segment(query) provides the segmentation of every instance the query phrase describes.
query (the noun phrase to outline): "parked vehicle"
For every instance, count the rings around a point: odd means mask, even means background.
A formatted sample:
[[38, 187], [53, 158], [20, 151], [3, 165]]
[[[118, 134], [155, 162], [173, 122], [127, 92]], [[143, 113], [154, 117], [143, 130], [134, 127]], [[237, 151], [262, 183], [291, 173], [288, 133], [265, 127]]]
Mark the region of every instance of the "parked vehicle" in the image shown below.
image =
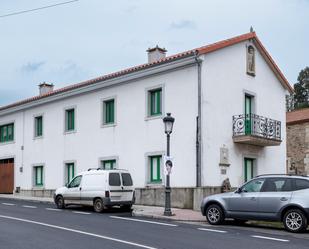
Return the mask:
[[308, 224], [309, 214], [309, 177], [305, 176], [283, 175], [261, 175], [251, 180], [233, 192], [218, 194], [204, 198], [201, 205], [201, 212], [206, 218], [209, 224], [216, 225], [221, 224], [225, 218], [232, 218], [239, 222], [244, 222], [248, 220], [282, 221], [286, 230], [293, 232], [300, 232], [306, 230]]
[[65, 186], [57, 189], [54, 195], [54, 200], [57, 207], [61, 209], [66, 207], [68, 205], [84, 205], [93, 206], [96, 212], [101, 212], [105, 208], [115, 206], [119, 206], [130, 211], [135, 198], [134, 193], [133, 182], [130, 173], [126, 170], [104, 170], [100, 168], [98, 169], [90, 169], [79, 174], [71, 180], [71, 182]]

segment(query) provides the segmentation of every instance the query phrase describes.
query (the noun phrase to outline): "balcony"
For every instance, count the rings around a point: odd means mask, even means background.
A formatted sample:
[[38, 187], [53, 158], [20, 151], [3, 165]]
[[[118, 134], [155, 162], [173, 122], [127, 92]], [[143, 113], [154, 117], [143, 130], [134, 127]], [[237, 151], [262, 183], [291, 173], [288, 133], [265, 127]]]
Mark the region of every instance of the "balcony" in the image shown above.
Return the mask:
[[281, 138], [281, 122], [279, 121], [264, 117], [254, 114], [243, 114], [241, 115], [237, 115], [233, 116], [233, 141], [236, 143], [247, 144], [261, 146], [276, 146], [280, 145], [282, 141]]

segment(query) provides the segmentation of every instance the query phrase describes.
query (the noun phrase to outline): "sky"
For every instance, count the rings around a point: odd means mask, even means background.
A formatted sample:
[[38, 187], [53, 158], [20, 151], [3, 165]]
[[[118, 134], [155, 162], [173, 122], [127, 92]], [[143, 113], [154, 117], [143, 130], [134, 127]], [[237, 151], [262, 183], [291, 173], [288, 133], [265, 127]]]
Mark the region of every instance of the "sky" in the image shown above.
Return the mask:
[[[8, 104], [26, 98], [38, 95], [38, 85], [43, 82], [52, 83], [58, 88], [102, 75], [147, 62], [147, 48], [158, 45], [167, 49], [167, 56], [249, 32], [250, 26], [254, 28], [258, 36], [279, 67], [292, 85], [297, 81], [298, 72], [309, 65], [309, 0], [112, 0], [79, 0], [71, 3], [23, 14], [0, 17], [0, 106]], [[12, 13], [60, 3], [69, 0], [0, 0], [0, 16]]]

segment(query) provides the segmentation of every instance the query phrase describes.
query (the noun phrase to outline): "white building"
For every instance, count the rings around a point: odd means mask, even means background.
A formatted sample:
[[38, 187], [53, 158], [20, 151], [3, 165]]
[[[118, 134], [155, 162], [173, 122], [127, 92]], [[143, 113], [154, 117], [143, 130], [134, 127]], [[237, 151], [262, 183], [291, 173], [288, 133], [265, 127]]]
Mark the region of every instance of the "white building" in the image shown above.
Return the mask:
[[32, 191], [44, 189], [54, 189], [63, 185], [78, 172], [91, 168], [104, 167], [124, 168], [131, 171], [135, 185], [142, 188], [160, 186], [164, 185], [163, 157], [166, 150], [166, 137], [164, 133], [162, 118], [169, 111], [176, 120], [171, 138], [171, 154], [174, 160], [174, 165], [171, 180], [171, 187], [219, 186], [228, 177], [232, 186], [237, 186], [256, 174], [273, 173], [285, 173], [286, 146], [285, 139], [285, 95], [293, 90], [253, 31], [237, 37], [167, 57], [164, 50], [157, 47], [149, 50], [149, 63], [56, 90], [49, 84], [40, 85], [40, 95], [5, 106], [0, 107], [0, 185], [0, 192], [12, 192], [17, 189]]

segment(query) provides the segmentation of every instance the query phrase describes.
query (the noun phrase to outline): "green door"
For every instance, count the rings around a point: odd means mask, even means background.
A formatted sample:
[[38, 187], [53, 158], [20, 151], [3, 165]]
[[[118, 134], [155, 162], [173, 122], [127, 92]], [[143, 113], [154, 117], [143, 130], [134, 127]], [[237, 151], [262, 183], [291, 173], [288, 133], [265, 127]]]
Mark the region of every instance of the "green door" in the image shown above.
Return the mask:
[[252, 130], [252, 123], [251, 119], [252, 109], [252, 97], [247, 95], [245, 95], [245, 135], [250, 135]]
[[250, 158], [244, 158], [244, 178], [245, 182], [246, 182], [253, 178], [254, 176], [254, 159]]

